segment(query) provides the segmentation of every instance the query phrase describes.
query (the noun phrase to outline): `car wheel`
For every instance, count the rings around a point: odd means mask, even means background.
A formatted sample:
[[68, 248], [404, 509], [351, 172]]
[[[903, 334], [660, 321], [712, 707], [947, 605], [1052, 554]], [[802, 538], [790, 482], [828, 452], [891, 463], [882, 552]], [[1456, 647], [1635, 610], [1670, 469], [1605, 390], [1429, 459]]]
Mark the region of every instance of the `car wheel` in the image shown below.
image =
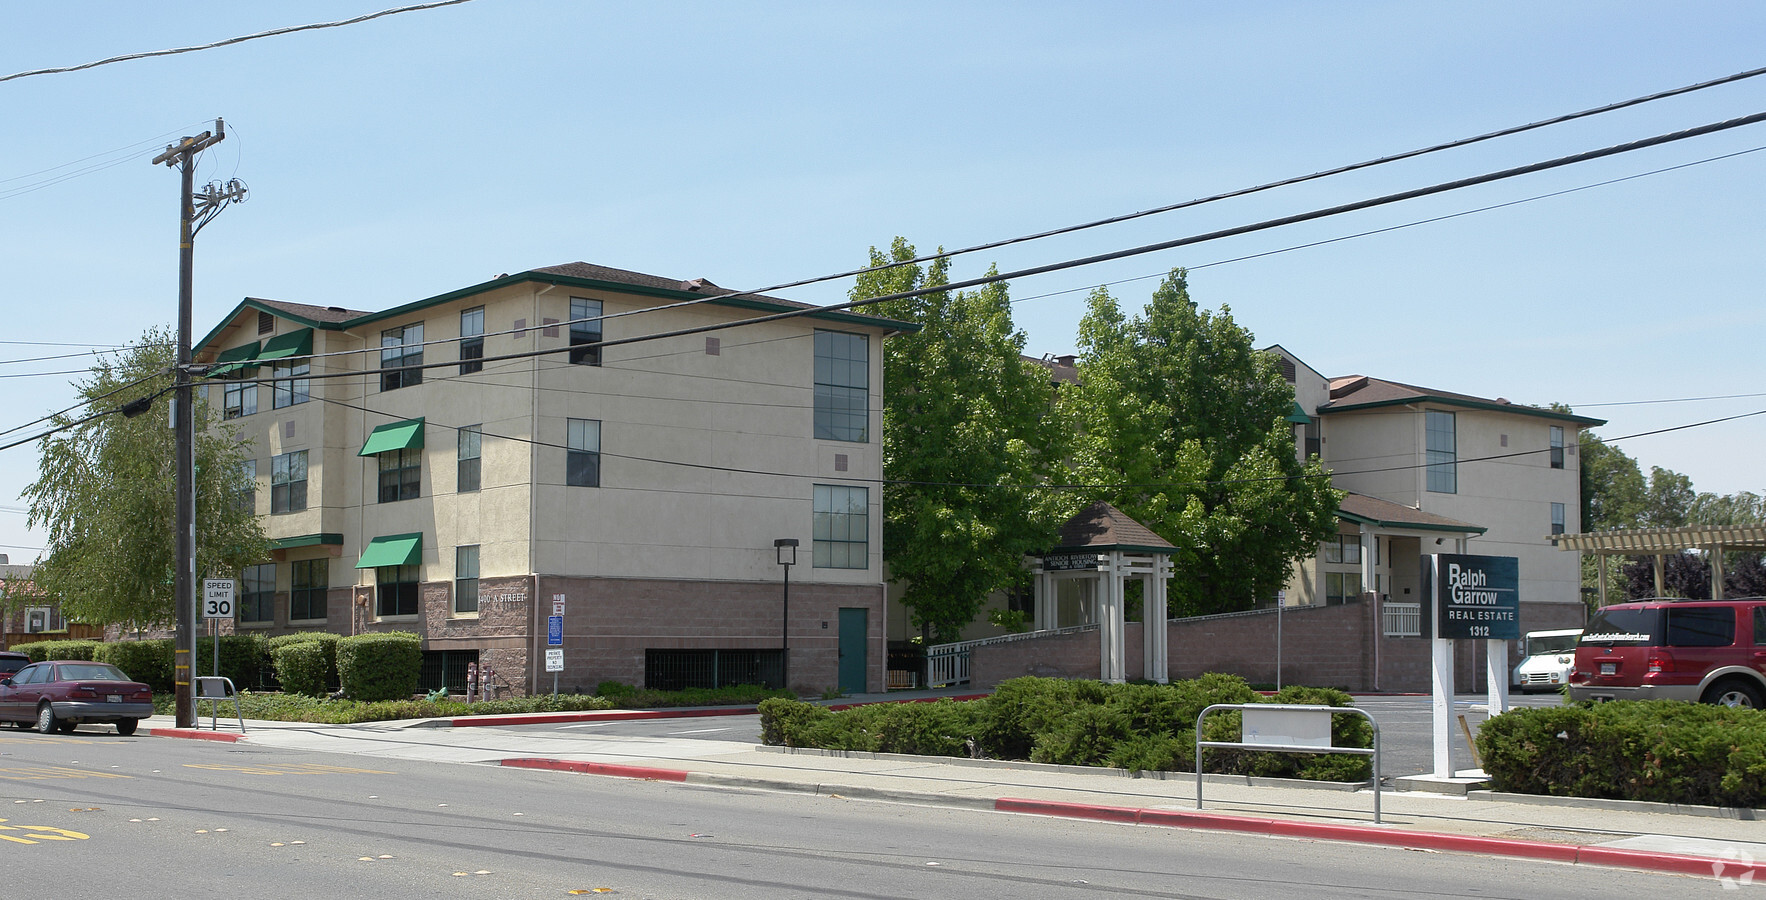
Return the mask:
[[1735, 680], [1723, 680], [1709, 688], [1701, 698], [1703, 702], [1726, 706], [1758, 709], [1762, 708], [1762, 693], [1758, 687], [1745, 681]]
[[36, 723], [36, 730], [43, 734], [50, 734], [56, 732], [61, 724], [60, 720], [54, 715], [51, 705], [47, 703], [39, 705]]
[[138, 720], [132, 719], [125, 719], [115, 723], [116, 729], [118, 734], [124, 736], [132, 735], [136, 732], [138, 724]]

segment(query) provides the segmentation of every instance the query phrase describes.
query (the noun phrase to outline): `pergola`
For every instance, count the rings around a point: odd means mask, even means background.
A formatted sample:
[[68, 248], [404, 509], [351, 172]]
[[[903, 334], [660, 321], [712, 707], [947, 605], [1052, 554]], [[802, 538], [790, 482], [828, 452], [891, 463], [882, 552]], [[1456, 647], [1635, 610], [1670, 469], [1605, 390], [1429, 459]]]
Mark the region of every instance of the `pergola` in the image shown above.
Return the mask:
[[[1659, 596], [1664, 593], [1664, 560], [1667, 555], [1691, 549], [1707, 551], [1712, 569], [1712, 599], [1723, 599], [1723, 553], [1731, 551], [1766, 551], [1766, 525], [1743, 525], [1739, 526], [1689, 526], [1669, 528], [1629, 529], [1573, 534], [1552, 535], [1548, 538], [1561, 550], [1590, 553], [1600, 556], [1651, 556], [1654, 560], [1655, 593]], [[1599, 566], [1599, 605], [1607, 605], [1606, 566]]]

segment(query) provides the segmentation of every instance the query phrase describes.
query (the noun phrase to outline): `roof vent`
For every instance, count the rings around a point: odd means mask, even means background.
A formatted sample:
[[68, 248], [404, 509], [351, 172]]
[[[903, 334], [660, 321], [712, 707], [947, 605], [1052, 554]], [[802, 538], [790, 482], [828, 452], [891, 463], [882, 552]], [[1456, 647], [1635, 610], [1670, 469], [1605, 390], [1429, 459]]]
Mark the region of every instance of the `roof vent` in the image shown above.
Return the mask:
[[336, 306], [330, 306], [326, 309], [331, 312], [343, 313], [347, 313], [349, 311], [344, 308]]
[[710, 289], [715, 289], [718, 287], [706, 278], [701, 277], [688, 280], [682, 282], [682, 290], [693, 292], [698, 292]]

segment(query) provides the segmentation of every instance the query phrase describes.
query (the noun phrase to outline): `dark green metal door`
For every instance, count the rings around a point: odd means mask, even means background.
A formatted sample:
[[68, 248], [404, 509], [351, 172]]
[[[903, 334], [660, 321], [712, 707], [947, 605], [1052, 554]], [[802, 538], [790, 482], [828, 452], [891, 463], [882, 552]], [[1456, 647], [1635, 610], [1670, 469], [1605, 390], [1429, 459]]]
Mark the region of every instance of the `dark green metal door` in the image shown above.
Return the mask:
[[867, 692], [868, 651], [868, 610], [864, 608], [839, 608], [839, 666], [838, 675], [840, 692], [848, 694]]

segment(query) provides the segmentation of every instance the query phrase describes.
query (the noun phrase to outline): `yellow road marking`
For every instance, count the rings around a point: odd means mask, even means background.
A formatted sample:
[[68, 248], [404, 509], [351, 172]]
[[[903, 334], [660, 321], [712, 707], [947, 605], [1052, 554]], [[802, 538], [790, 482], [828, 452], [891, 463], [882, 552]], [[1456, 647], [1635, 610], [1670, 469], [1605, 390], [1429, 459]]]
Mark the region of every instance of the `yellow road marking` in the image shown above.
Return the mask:
[[[46, 841], [68, 841], [88, 839], [90, 835], [52, 826], [34, 825], [12, 825], [0, 824], [0, 841], [24, 844], [34, 844]], [[22, 832], [17, 836], [6, 832]], [[0, 819], [1, 824], [10, 820]]]
[[216, 764], [184, 764], [186, 768], [236, 772], [244, 774], [261, 775], [364, 774], [396, 774], [392, 772], [346, 767], [311, 764], [297, 764], [282, 766], [247, 766]]
[[40, 780], [62, 778], [129, 778], [133, 776], [116, 773], [91, 771], [57, 766], [42, 766], [40, 767], [0, 767], [0, 779], [21, 780]]

